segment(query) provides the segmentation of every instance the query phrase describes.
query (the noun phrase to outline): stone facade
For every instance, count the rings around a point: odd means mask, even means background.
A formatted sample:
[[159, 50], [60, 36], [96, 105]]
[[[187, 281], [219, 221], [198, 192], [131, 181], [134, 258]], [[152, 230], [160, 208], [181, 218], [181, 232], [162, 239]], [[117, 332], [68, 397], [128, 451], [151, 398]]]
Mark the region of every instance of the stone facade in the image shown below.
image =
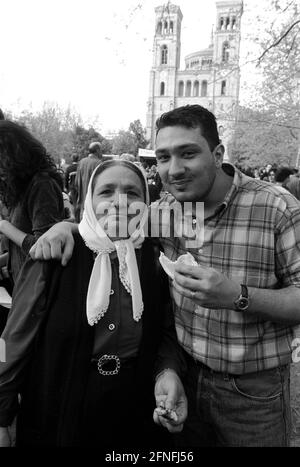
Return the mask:
[[185, 69], [180, 71], [181, 35], [181, 25], [183, 17], [180, 7], [169, 3], [155, 8], [155, 30], [153, 52], [153, 64], [150, 74], [150, 84], [147, 117], [147, 135], [152, 149], [154, 145], [155, 135], [155, 121], [162, 113], [183, 105], [192, 104], [199, 104], [211, 110], [217, 117], [220, 136], [225, 146], [231, 135], [237, 115], [237, 111], [239, 99], [240, 77], [239, 63], [241, 30], [240, 29], [243, 10], [243, 0], [216, 1], [216, 25], [211, 38], [211, 42], [208, 48], [185, 56]]

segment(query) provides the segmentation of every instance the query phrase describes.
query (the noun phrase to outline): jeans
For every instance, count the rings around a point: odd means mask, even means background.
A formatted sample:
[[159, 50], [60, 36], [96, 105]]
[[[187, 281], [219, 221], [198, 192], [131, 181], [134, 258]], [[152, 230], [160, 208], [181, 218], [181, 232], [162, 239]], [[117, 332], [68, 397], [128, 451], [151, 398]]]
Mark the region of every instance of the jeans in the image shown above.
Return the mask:
[[176, 446], [181, 447], [210, 447], [215, 446], [226, 447], [285, 447], [289, 445], [291, 425], [290, 406], [290, 368], [288, 364], [284, 366], [249, 374], [235, 375], [216, 372], [188, 357], [188, 368], [185, 388], [189, 404], [188, 415], [183, 431], [176, 438]]

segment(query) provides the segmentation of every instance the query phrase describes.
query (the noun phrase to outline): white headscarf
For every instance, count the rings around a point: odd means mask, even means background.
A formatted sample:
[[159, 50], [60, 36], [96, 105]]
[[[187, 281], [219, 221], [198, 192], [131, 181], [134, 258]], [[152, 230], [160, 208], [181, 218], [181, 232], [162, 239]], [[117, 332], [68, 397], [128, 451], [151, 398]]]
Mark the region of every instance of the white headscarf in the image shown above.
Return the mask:
[[[145, 209], [140, 225], [140, 230], [133, 233], [130, 238], [123, 240], [113, 241], [109, 239], [97, 220], [92, 203], [92, 186], [95, 175], [99, 170], [99, 165], [94, 171], [91, 177], [88, 188], [84, 206], [83, 218], [79, 225], [79, 232], [88, 248], [97, 253], [89, 283], [86, 303], [88, 324], [93, 325], [103, 317], [109, 306], [112, 279], [111, 262], [109, 255], [111, 252], [116, 251], [119, 262], [119, 277], [127, 292], [131, 294], [132, 298], [133, 319], [138, 322], [141, 317], [143, 310], [143, 304], [141, 287], [135, 251], [136, 248], [140, 248], [144, 240], [143, 229], [144, 224], [147, 218], [147, 209]], [[101, 164], [100, 169], [101, 173], [108, 168], [118, 166], [125, 167], [140, 175], [140, 179], [144, 182], [145, 200], [148, 207], [149, 203], [149, 196], [147, 180], [143, 172], [131, 162], [127, 161], [108, 161]]]

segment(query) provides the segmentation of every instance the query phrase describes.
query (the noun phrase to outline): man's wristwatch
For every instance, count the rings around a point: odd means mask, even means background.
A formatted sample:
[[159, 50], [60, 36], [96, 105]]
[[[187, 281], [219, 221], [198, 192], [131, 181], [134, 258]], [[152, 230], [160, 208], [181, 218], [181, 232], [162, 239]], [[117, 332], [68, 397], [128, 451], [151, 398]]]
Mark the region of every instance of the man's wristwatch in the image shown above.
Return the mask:
[[238, 298], [234, 301], [235, 309], [235, 311], [239, 312], [243, 312], [247, 310], [249, 306], [249, 302], [248, 289], [246, 285], [242, 284], [241, 285], [241, 293]]

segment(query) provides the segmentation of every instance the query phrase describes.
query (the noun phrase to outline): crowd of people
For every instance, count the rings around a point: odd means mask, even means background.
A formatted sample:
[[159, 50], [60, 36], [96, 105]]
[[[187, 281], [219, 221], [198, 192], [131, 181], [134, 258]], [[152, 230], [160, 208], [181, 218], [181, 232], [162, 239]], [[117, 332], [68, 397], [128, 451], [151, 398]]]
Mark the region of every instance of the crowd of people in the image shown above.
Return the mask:
[[299, 169], [294, 167], [286, 166], [279, 166], [276, 164], [268, 164], [262, 167], [257, 168], [246, 168], [238, 167], [241, 171], [250, 177], [274, 183], [283, 187], [289, 191], [300, 201], [300, 178]]
[[[0, 224], [0, 230], [8, 242], [8, 270], [12, 283], [12, 307], [3, 324], [2, 340], [6, 347], [6, 361], [0, 361], [0, 446], [50, 446], [176, 449], [219, 446], [250, 447], [288, 446], [291, 430], [289, 374], [296, 328], [300, 323], [300, 203], [289, 187], [299, 181], [296, 171], [290, 168], [269, 166], [246, 174], [224, 159], [224, 147], [219, 137], [215, 116], [201, 105], [186, 105], [162, 114], [156, 122], [156, 164], [146, 168], [131, 155], [125, 154], [118, 159], [104, 161], [99, 141], [89, 145], [89, 155], [79, 161], [75, 153], [64, 175], [64, 184], [53, 161], [41, 144], [23, 127], [3, 119], [0, 123], [0, 198], [8, 213]], [[180, 207], [193, 228], [183, 230], [174, 213]], [[69, 196], [72, 214], [67, 216], [63, 193]], [[11, 425], [16, 425], [16, 441], [12, 439]], [[170, 212], [167, 223], [161, 212]]]

